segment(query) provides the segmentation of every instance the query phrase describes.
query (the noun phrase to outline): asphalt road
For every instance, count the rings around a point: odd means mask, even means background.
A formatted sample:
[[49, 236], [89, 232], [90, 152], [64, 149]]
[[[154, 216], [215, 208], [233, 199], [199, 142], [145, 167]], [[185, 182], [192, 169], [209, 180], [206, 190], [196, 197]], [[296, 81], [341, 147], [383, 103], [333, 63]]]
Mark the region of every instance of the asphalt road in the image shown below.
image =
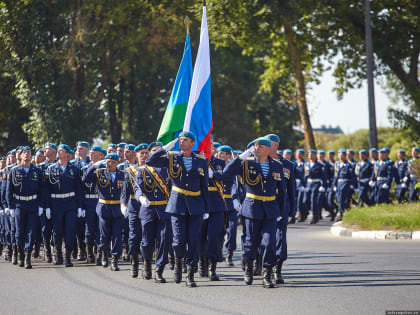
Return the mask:
[[207, 314], [213, 313], [240, 314], [384, 314], [386, 310], [420, 310], [420, 241], [357, 240], [332, 236], [329, 232], [330, 223], [322, 222], [317, 225], [298, 224], [290, 227], [288, 235], [289, 247], [289, 259], [284, 267], [285, 284], [273, 289], [263, 289], [261, 277], [256, 277], [252, 286], [243, 285], [242, 271], [239, 266], [240, 251], [235, 252], [235, 267], [227, 267], [222, 262], [218, 269], [221, 281], [213, 282], [197, 277], [199, 287], [193, 289], [185, 287], [185, 282], [176, 285], [172, 279], [172, 271], [165, 271], [165, 277], [170, 281], [166, 284], [155, 284], [153, 280], [131, 279], [128, 264], [122, 264], [121, 272], [112, 272], [108, 269], [80, 263], [71, 268], [58, 267], [35, 260], [33, 270], [25, 270], [0, 259], [0, 314], [138, 314], [142, 313]]

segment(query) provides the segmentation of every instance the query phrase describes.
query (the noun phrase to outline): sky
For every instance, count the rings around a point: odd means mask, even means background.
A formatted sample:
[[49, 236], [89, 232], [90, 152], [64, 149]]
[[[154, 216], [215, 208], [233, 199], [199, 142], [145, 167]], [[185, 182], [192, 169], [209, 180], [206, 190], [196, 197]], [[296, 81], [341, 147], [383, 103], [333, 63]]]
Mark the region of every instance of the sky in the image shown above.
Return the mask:
[[[368, 101], [367, 82], [364, 82], [362, 88], [350, 90], [344, 96], [342, 100], [337, 100], [336, 94], [331, 90], [334, 86], [334, 78], [332, 75], [332, 70], [323, 74], [320, 85], [315, 85], [307, 91], [307, 100], [311, 123], [313, 128], [318, 128], [322, 125], [332, 125], [333, 127], [340, 126], [344, 133], [351, 133], [359, 129], [366, 129], [369, 127], [368, 118]], [[377, 127], [392, 127], [388, 117], [387, 109], [392, 105], [390, 101], [382, 88], [375, 81], [375, 98]], [[403, 107], [402, 104], [397, 104], [398, 107]]]

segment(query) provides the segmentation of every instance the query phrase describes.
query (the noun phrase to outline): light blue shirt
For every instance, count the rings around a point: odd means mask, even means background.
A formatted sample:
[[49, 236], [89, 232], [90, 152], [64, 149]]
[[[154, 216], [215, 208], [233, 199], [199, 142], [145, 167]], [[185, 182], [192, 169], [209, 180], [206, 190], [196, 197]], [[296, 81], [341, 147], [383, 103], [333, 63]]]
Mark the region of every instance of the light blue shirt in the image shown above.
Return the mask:
[[28, 174], [29, 170], [29, 167], [25, 167], [23, 168], [26, 174]]
[[114, 182], [116, 177], [116, 172], [110, 172], [110, 174], [112, 182]]
[[192, 157], [183, 157], [183, 161], [186, 169], [188, 173], [191, 170], [192, 166]]
[[261, 167], [264, 177], [267, 177], [269, 170], [269, 162], [260, 162]]

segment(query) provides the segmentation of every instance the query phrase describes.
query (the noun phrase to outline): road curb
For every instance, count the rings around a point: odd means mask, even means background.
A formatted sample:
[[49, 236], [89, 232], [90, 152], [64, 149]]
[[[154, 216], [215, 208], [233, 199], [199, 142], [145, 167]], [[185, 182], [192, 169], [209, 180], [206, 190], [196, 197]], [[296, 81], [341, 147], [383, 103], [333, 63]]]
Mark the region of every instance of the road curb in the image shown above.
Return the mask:
[[402, 240], [416, 240], [420, 241], [420, 231], [408, 232], [410, 231], [363, 231], [355, 230], [343, 227], [341, 221], [333, 224], [330, 231], [333, 235], [343, 237], [349, 237], [361, 239], [380, 239], [385, 240], [383, 239]]

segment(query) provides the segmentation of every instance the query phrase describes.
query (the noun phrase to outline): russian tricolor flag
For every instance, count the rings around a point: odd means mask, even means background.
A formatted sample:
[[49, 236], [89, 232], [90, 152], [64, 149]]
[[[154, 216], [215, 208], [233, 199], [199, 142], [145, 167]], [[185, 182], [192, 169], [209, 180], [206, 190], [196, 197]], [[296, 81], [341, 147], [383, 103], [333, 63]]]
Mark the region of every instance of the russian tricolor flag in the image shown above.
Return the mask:
[[204, 3], [203, 10], [200, 39], [200, 43], [194, 68], [187, 110], [184, 123], [183, 131], [190, 131], [194, 133], [196, 137], [196, 143], [193, 150], [200, 151], [204, 151], [205, 156], [210, 159], [211, 155], [211, 135], [213, 127], [211, 100], [211, 88], [210, 65], [210, 54], [208, 30], [206, 14], [206, 7]]

